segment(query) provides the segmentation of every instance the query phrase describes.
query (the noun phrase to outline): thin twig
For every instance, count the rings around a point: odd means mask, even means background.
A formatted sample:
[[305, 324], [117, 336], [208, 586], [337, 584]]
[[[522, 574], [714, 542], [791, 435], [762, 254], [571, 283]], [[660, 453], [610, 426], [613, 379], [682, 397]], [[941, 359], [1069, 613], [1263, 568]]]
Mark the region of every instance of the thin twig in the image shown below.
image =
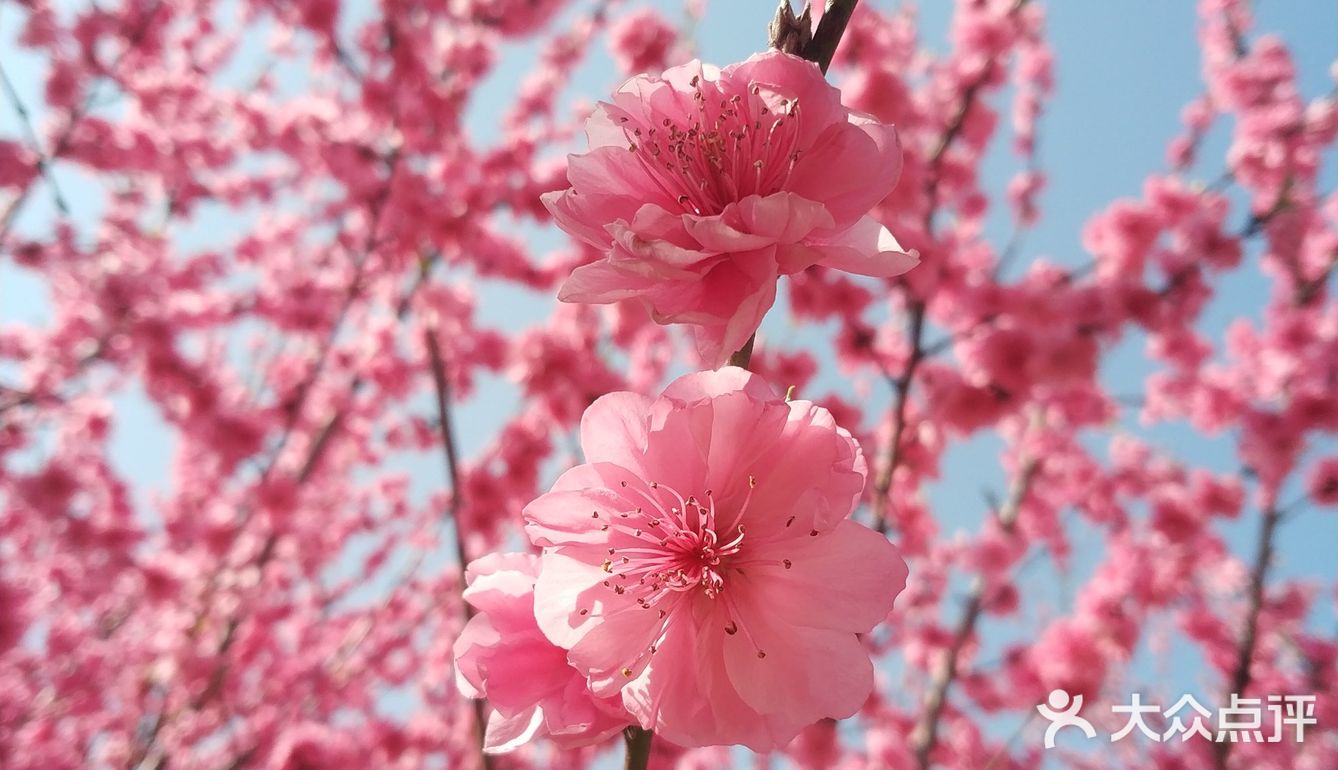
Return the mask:
[[[98, 89], [107, 78], [103, 76], [94, 82], [83, 102], [70, 110], [60, 135], [55, 142], [49, 154], [51, 160], [58, 158], [67, 150], [77, 127], [96, 105]], [[105, 72], [113, 72], [118, 69], [122, 59], [137, 47], [149, 28], [153, 19], [164, 4], [164, 0], [158, 0], [145, 12], [140, 22], [126, 39], [126, 47], [118, 54], [110, 66], [104, 69]], [[0, 244], [4, 243], [22, 208], [30, 196], [34, 186], [30, 180], [9, 204], [0, 218]]]
[[626, 750], [624, 770], [644, 770], [648, 767], [654, 736], [653, 732], [634, 726], [629, 726], [623, 731]]
[[909, 310], [907, 336], [910, 340], [911, 350], [901, 374], [893, 381], [894, 399], [891, 412], [892, 428], [885, 459], [875, 479], [872, 497], [872, 513], [874, 529], [880, 533], [887, 534], [889, 527], [888, 509], [890, 504], [890, 492], [895, 472], [901, 461], [901, 446], [905, 428], [910, 388], [919, 365], [924, 358], [923, 338], [925, 314], [924, 304], [917, 301]]
[[[919, 365], [927, 355], [924, 346], [925, 306], [922, 301], [911, 297], [908, 304], [906, 336], [911, 348], [901, 373], [893, 381], [893, 403], [890, 410], [892, 427], [890, 440], [885, 453], [885, 460], [874, 482], [871, 501], [873, 525], [878, 532], [886, 534], [889, 528], [888, 508], [890, 504], [889, 494], [896, 471], [902, 459], [901, 444], [904, 432], [910, 391]], [[966, 117], [987, 80], [991, 68], [987, 67], [984, 72], [963, 91], [962, 99], [949, 124], [932, 151], [928, 161], [925, 189], [928, 205], [924, 220], [925, 230], [932, 235], [938, 204], [938, 190], [942, 162], [948, 150], [962, 131]]]
[[[911, 737], [918, 768], [926, 770], [930, 767], [930, 756], [937, 742], [938, 729], [948, 692], [957, 675], [961, 652], [975, 632], [975, 627], [984, 608], [986, 584], [978, 575], [973, 581], [964, 611], [955, 630], [952, 641], [932, 681], [930, 690], [925, 699], [921, 716]], [[1041, 466], [1039, 459], [1032, 458], [1025, 461], [1014, 479], [1004, 504], [998, 509], [997, 518], [999, 529], [1007, 535], [1012, 535], [1022, 505]]]
[[27, 140], [37, 157], [37, 168], [40, 175], [44, 177], [52, 189], [54, 200], [59, 213], [63, 216], [69, 216], [70, 209], [55, 177], [51, 165], [51, 160], [43, 148], [41, 140], [32, 125], [30, 114], [4, 68], [0, 63], [0, 82], [27, 136]]
[[[1232, 673], [1230, 693], [1243, 695], [1252, 680], [1252, 664], [1258, 641], [1259, 629], [1259, 618], [1262, 610], [1268, 571], [1274, 559], [1274, 547], [1276, 532], [1282, 517], [1276, 506], [1270, 506], [1263, 514], [1258, 545], [1250, 576], [1245, 624], [1237, 649], [1235, 666]], [[1227, 770], [1231, 748], [1231, 742], [1220, 742], [1215, 744], [1214, 758], [1216, 770]]]
[[[438, 424], [442, 439], [445, 468], [451, 487], [451, 492], [445, 515], [453, 522], [455, 533], [454, 541], [459, 568], [461, 592], [466, 588], [465, 569], [468, 562], [467, 548], [460, 515], [463, 487], [460, 480], [458, 455], [451, 414], [451, 390], [436, 330], [430, 326], [424, 332], [424, 339], [429, 354], [430, 366], [435, 390]], [[492, 770], [492, 757], [483, 751], [486, 723], [486, 715], [483, 701], [476, 699], [472, 701], [477, 741], [480, 751], [480, 765], [486, 770]], [[461, 600], [466, 622], [474, 617], [474, 610], [468, 602]]]
[[826, 73], [834, 56], [842, 36], [859, 0], [829, 0], [822, 19], [814, 33], [812, 39], [804, 48], [803, 56], [819, 65], [822, 72]]

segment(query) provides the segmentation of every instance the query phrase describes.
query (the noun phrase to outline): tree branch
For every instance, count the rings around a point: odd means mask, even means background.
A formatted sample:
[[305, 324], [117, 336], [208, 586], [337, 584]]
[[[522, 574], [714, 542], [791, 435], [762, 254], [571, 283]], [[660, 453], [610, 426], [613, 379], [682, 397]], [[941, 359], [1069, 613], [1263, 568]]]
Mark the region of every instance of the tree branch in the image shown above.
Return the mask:
[[[1273, 561], [1276, 531], [1282, 518], [1277, 507], [1273, 505], [1264, 512], [1261, 524], [1259, 541], [1250, 575], [1245, 626], [1237, 647], [1236, 663], [1232, 673], [1229, 693], [1244, 695], [1252, 679], [1252, 661], [1258, 643], [1259, 619], [1262, 610], [1268, 571]], [[1232, 742], [1219, 742], [1215, 744], [1214, 758], [1216, 770], [1227, 770]]]
[[654, 735], [654, 733], [636, 726], [629, 726], [623, 730], [626, 752], [624, 770], [644, 770], [648, 767]]
[[[468, 560], [463, 528], [459, 515], [463, 489], [460, 479], [458, 456], [451, 414], [451, 390], [436, 330], [430, 327], [424, 331], [424, 339], [429, 355], [431, 371], [435, 390], [438, 424], [442, 439], [445, 470], [451, 486], [451, 494], [446, 513], [453, 523], [455, 532], [454, 543], [459, 566], [460, 586], [462, 594], [466, 586], [465, 571]], [[483, 751], [486, 728], [486, 715], [484, 701], [475, 698], [472, 702], [480, 765], [485, 770], [493, 770], [492, 757]], [[472, 606], [461, 598], [465, 623], [475, 615]]]
[[[984, 608], [986, 584], [978, 575], [973, 581], [963, 613], [954, 632], [953, 639], [931, 683], [931, 688], [925, 700], [921, 716], [911, 737], [917, 764], [921, 770], [928, 770], [932, 751], [936, 745], [939, 725], [949, 690], [957, 675], [961, 652], [975, 632], [975, 628]], [[1040, 469], [1040, 460], [1027, 459], [1009, 489], [1007, 498], [996, 514], [999, 526], [1005, 534], [1012, 535], [1022, 505], [1033, 481]]]
[[828, 0], [823, 17], [811, 40], [804, 48], [803, 56], [819, 65], [820, 69], [826, 74], [839, 43], [859, 0]]
[[[790, 0], [780, 0], [776, 13], [768, 28], [770, 47], [784, 52], [794, 54], [818, 64], [822, 72], [826, 73], [858, 0], [828, 0], [826, 12], [816, 31], [810, 33], [811, 25], [810, 6], [806, 4], [803, 11], [796, 17], [793, 12]], [[756, 338], [755, 332], [742, 348], [731, 355], [727, 365], [745, 368], [749, 366]]]
[[26, 134], [28, 142], [37, 156], [37, 168], [39, 173], [51, 186], [56, 207], [61, 215], [66, 216], [71, 212], [51, 167], [50, 158], [43, 149], [41, 141], [33, 127], [29, 113], [2, 64], [0, 64], [0, 82]]
[[[81, 104], [70, 109], [65, 124], [48, 157], [50, 162], [60, 157], [67, 149], [76, 129], [83, 119], [95, 106], [98, 87], [107, 77], [103, 76], [94, 82], [85, 99]], [[124, 57], [138, 46], [159, 10], [164, 5], [164, 0], [157, 0], [145, 12], [141, 21], [126, 39], [126, 48], [120, 52], [110, 66], [103, 70], [106, 72], [116, 71]], [[9, 204], [0, 216], [0, 245], [5, 242], [22, 208], [31, 194], [33, 186], [30, 181]]]
[[900, 375], [893, 381], [894, 399], [892, 410], [892, 432], [886, 452], [886, 459], [875, 480], [872, 503], [873, 526], [880, 534], [886, 534], [889, 528], [888, 511], [890, 503], [890, 492], [895, 472], [901, 461], [901, 445], [905, 427], [910, 388], [918, 366], [925, 356], [923, 337], [925, 310], [923, 303], [915, 302], [908, 314], [908, 328], [907, 335], [911, 341], [911, 350], [905, 366]]

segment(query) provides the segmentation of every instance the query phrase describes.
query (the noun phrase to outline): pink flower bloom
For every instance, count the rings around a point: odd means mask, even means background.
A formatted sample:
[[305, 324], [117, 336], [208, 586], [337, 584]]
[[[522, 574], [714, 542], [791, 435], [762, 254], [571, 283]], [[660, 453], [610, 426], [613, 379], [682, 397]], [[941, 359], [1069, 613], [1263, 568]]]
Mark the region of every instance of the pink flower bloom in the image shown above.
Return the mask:
[[539, 559], [531, 554], [495, 553], [473, 561], [466, 572], [465, 599], [480, 612], [465, 626], [454, 647], [457, 686], [467, 697], [487, 698], [494, 711], [487, 723], [485, 748], [490, 754], [510, 751], [538, 736], [549, 736], [559, 747], [570, 748], [601, 742], [630, 723], [618, 701], [591, 697], [583, 677], [567, 664], [565, 651], [549, 642], [536, 625], [533, 590]]
[[596, 696], [622, 695], [623, 703], [640, 724], [683, 747], [740, 743], [760, 751], [782, 747], [806, 726], [824, 717], [851, 717], [871, 693], [874, 671], [860, 637], [884, 619], [906, 580], [907, 567], [887, 539], [847, 518], [861, 496], [867, 467], [857, 443], [825, 410], [808, 401], [785, 402], [759, 377], [735, 366], [680, 377], [655, 400], [624, 391], [598, 399], [583, 415], [581, 443], [588, 462], [569, 471], [524, 511], [531, 540], [545, 548], [535, 601], [540, 628], [587, 677]]
[[774, 301], [777, 279], [817, 264], [870, 276], [896, 276], [918, 263], [868, 212], [893, 190], [902, 164], [895, 128], [847, 110], [815, 64], [774, 50], [720, 70], [697, 61], [667, 70], [662, 77], [633, 77], [586, 124], [592, 151], [569, 159], [569, 190], [547, 194], [543, 200], [563, 229], [605, 252], [605, 259], [576, 269], [559, 291], [563, 301], [605, 303], [634, 298], [647, 305], [657, 323], [683, 323], [698, 326], [698, 346], [704, 359], [716, 364], [744, 345]]
[[631, 74], [647, 72], [653, 69], [662, 69], [677, 38], [677, 31], [661, 14], [650, 8], [635, 11], [621, 18], [610, 27], [609, 40], [613, 55], [619, 66], [625, 72]]
[[1338, 506], [1338, 457], [1329, 457], [1321, 460], [1315, 464], [1308, 476], [1308, 490], [1316, 505]]

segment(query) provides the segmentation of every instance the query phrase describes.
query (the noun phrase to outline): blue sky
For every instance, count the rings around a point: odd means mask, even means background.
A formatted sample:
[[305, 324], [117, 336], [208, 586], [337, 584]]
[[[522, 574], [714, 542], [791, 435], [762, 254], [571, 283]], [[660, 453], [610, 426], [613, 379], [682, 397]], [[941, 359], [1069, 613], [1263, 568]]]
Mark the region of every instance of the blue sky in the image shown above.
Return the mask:
[[[1046, 4], [1050, 40], [1056, 55], [1057, 91], [1040, 125], [1040, 164], [1048, 176], [1040, 224], [1025, 235], [1018, 265], [1040, 256], [1065, 265], [1087, 262], [1078, 240], [1084, 221], [1119, 196], [1138, 196], [1148, 173], [1165, 170], [1165, 145], [1179, 130], [1180, 109], [1202, 91], [1194, 3], [1159, 0], [1121, 0], [1117, 2], [1056, 2]], [[1314, 96], [1333, 88], [1328, 69], [1338, 53], [1338, 4], [1290, 0], [1262, 0], [1257, 5], [1257, 30], [1278, 32], [1288, 41], [1300, 71], [1303, 94]], [[1003, 490], [1006, 482], [997, 462], [998, 439], [987, 435], [955, 447], [945, 460], [943, 480], [927, 490], [943, 534], [976, 532], [986, 512], [981, 489]], [[119, 422], [112, 449], [118, 467], [139, 488], [138, 499], [146, 503], [167, 485], [172, 443], [153, 407], [134, 389], [117, 398]], [[984, 661], [1004, 642], [1028, 638], [1039, 619], [1062, 610], [1102, 552], [1099, 532], [1075, 525], [1076, 550], [1072, 575], [1038, 565], [1027, 579], [1052, 595], [1015, 622], [986, 621]], [[721, 64], [741, 59], [765, 46], [765, 24], [775, 6], [773, 0], [714, 0], [697, 32], [700, 57]], [[1334, 580], [1338, 571], [1330, 553], [1338, 538], [1338, 515], [1306, 510], [1280, 532], [1277, 574]], [[1238, 466], [1231, 436], [1204, 437], [1175, 424], [1145, 429], [1132, 409], [1119, 426], [1194, 464], [1228, 473]], [[514, 87], [537, 58], [533, 47], [513, 44], [472, 106], [467, 125], [476, 138], [490, 137]], [[1252, 258], [1240, 271], [1226, 279], [1204, 320], [1204, 330], [1219, 338], [1228, 320], [1243, 315], [1258, 317], [1267, 285]], [[515, 389], [502, 378], [490, 378], [459, 416], [465, 453], [477, 451], [518, 401]], [[542, 321], [552, 299], [508, 287], [481, 285], [480, 313], [485, 323], [513, 330]], [[49, 311], [40, 283], [0, 255], [0, 323], [42, 323]], [[40, 122], [41, 62], [14, 46], [16, 8], [0, 5], [0, 60]], [[1164, 691], [1215, 694], [1194, 651], [1175, 646], [1167, 662], [1136, 661], [1134, 680], [1159, 680]], [[1148, 368], [1141, 338], [1133, 335], [1103, 361], [1102, 378], [1116, 393], [1137, 394]], [[611, 60], [601, 47], [578, 71], [571, 90], [594, 100], [616, 85]], [[930, 0], [920, 9], [922, 40], [929, 50], [944, 51], [951, 3]], [[780, 313], [772, 313], [762, 335], [804, 344], [828, 362], [822, 330], [794, 330]], [[1019, 164], [1003, 135], [985, 165], [987, 188], [1000, 191]], [[62, 171], [61, 184], [75, 211], [96, 212], [101, 195], [75, 172]], [[216, 211], [200, 219], [181, 240], [196, 244], [235, 230], [235, 218]], [[1202, 152], [1201, 179], [1209, 182], [1219, 174], [1227, 137], [1221, 127], [1210, 136]], [[1252, 511], [1228, 529], [1228, 539], [1236, 553], [1251, 553], [1258, 528]], [[405, 460], [420, 492], [441, 486], [439, 460]], [[54, 214], [49, 195], [41, 190], [25, 211], [20, 227], [41, 230]], [[1001, 201], [986, 230], [998, 245], [1005, 242], [1013, 228]], [[558, 246], [560, 236], [530, 227], [522, 230], [539, 251]], [[19, 126], [9, 106], [0, 104], [0, 136], [17, 136]], [[851, 393], [852, 384], [836, 380], [832, 366], [814, 388]], [[876, 414], [887, 404], [886, 388], [876, 383], [867, 401]], [[1312, 620], [1330, 630], [1336, 621], [1328, 604]], [[282, 74], [287, 87], [300, 90], [304, 75], [298, 69]], [[1331, 152], [1325, 187], [1331, 190], [1338, 178]], [[244, 73], [257, 63], [243, 58], [236, 70]], [[993, 725], [1005, 736], [1016, 724]], [[345, 18], [346, 28], [360, 15], [356, 9]], [[1246, 211], [1239, 205], [1233, 216], [1243, 223]]]

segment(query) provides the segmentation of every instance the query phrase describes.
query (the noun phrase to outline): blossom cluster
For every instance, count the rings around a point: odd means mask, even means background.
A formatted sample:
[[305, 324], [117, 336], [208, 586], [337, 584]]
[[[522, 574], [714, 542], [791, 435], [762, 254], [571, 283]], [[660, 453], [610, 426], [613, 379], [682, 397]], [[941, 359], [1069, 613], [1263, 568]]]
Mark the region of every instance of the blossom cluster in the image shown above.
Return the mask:
[[489, 722], [486, 745], [501, 751], [537, 734], [552, 736], [561, 746], [596, 742], [632, 722], [682, 747], [743, 744], [760, 751], [781, 748], [810, 723], [854, 715], [873, 690], [873, 668], [860, 637], [886, 618], [906, 580], [906, 566], [885, 537], [849, 519], [862, 490], [867, 466], [854, 438], [835, 425], [829, 412], [808, 401], [786, 401], [757, 376], [735, 367], [682, 376], [654, 400], [627, 391], [606, 395], [590, 406], [580, 424], [585, 463], [566, 472], [524, 511], [527, 535], [544, 555], [492, 554], [474, 562], [465, 599], [479, 611], [457, 639], [455, 650], [462, 690], [489, 699], [499, 716]]

